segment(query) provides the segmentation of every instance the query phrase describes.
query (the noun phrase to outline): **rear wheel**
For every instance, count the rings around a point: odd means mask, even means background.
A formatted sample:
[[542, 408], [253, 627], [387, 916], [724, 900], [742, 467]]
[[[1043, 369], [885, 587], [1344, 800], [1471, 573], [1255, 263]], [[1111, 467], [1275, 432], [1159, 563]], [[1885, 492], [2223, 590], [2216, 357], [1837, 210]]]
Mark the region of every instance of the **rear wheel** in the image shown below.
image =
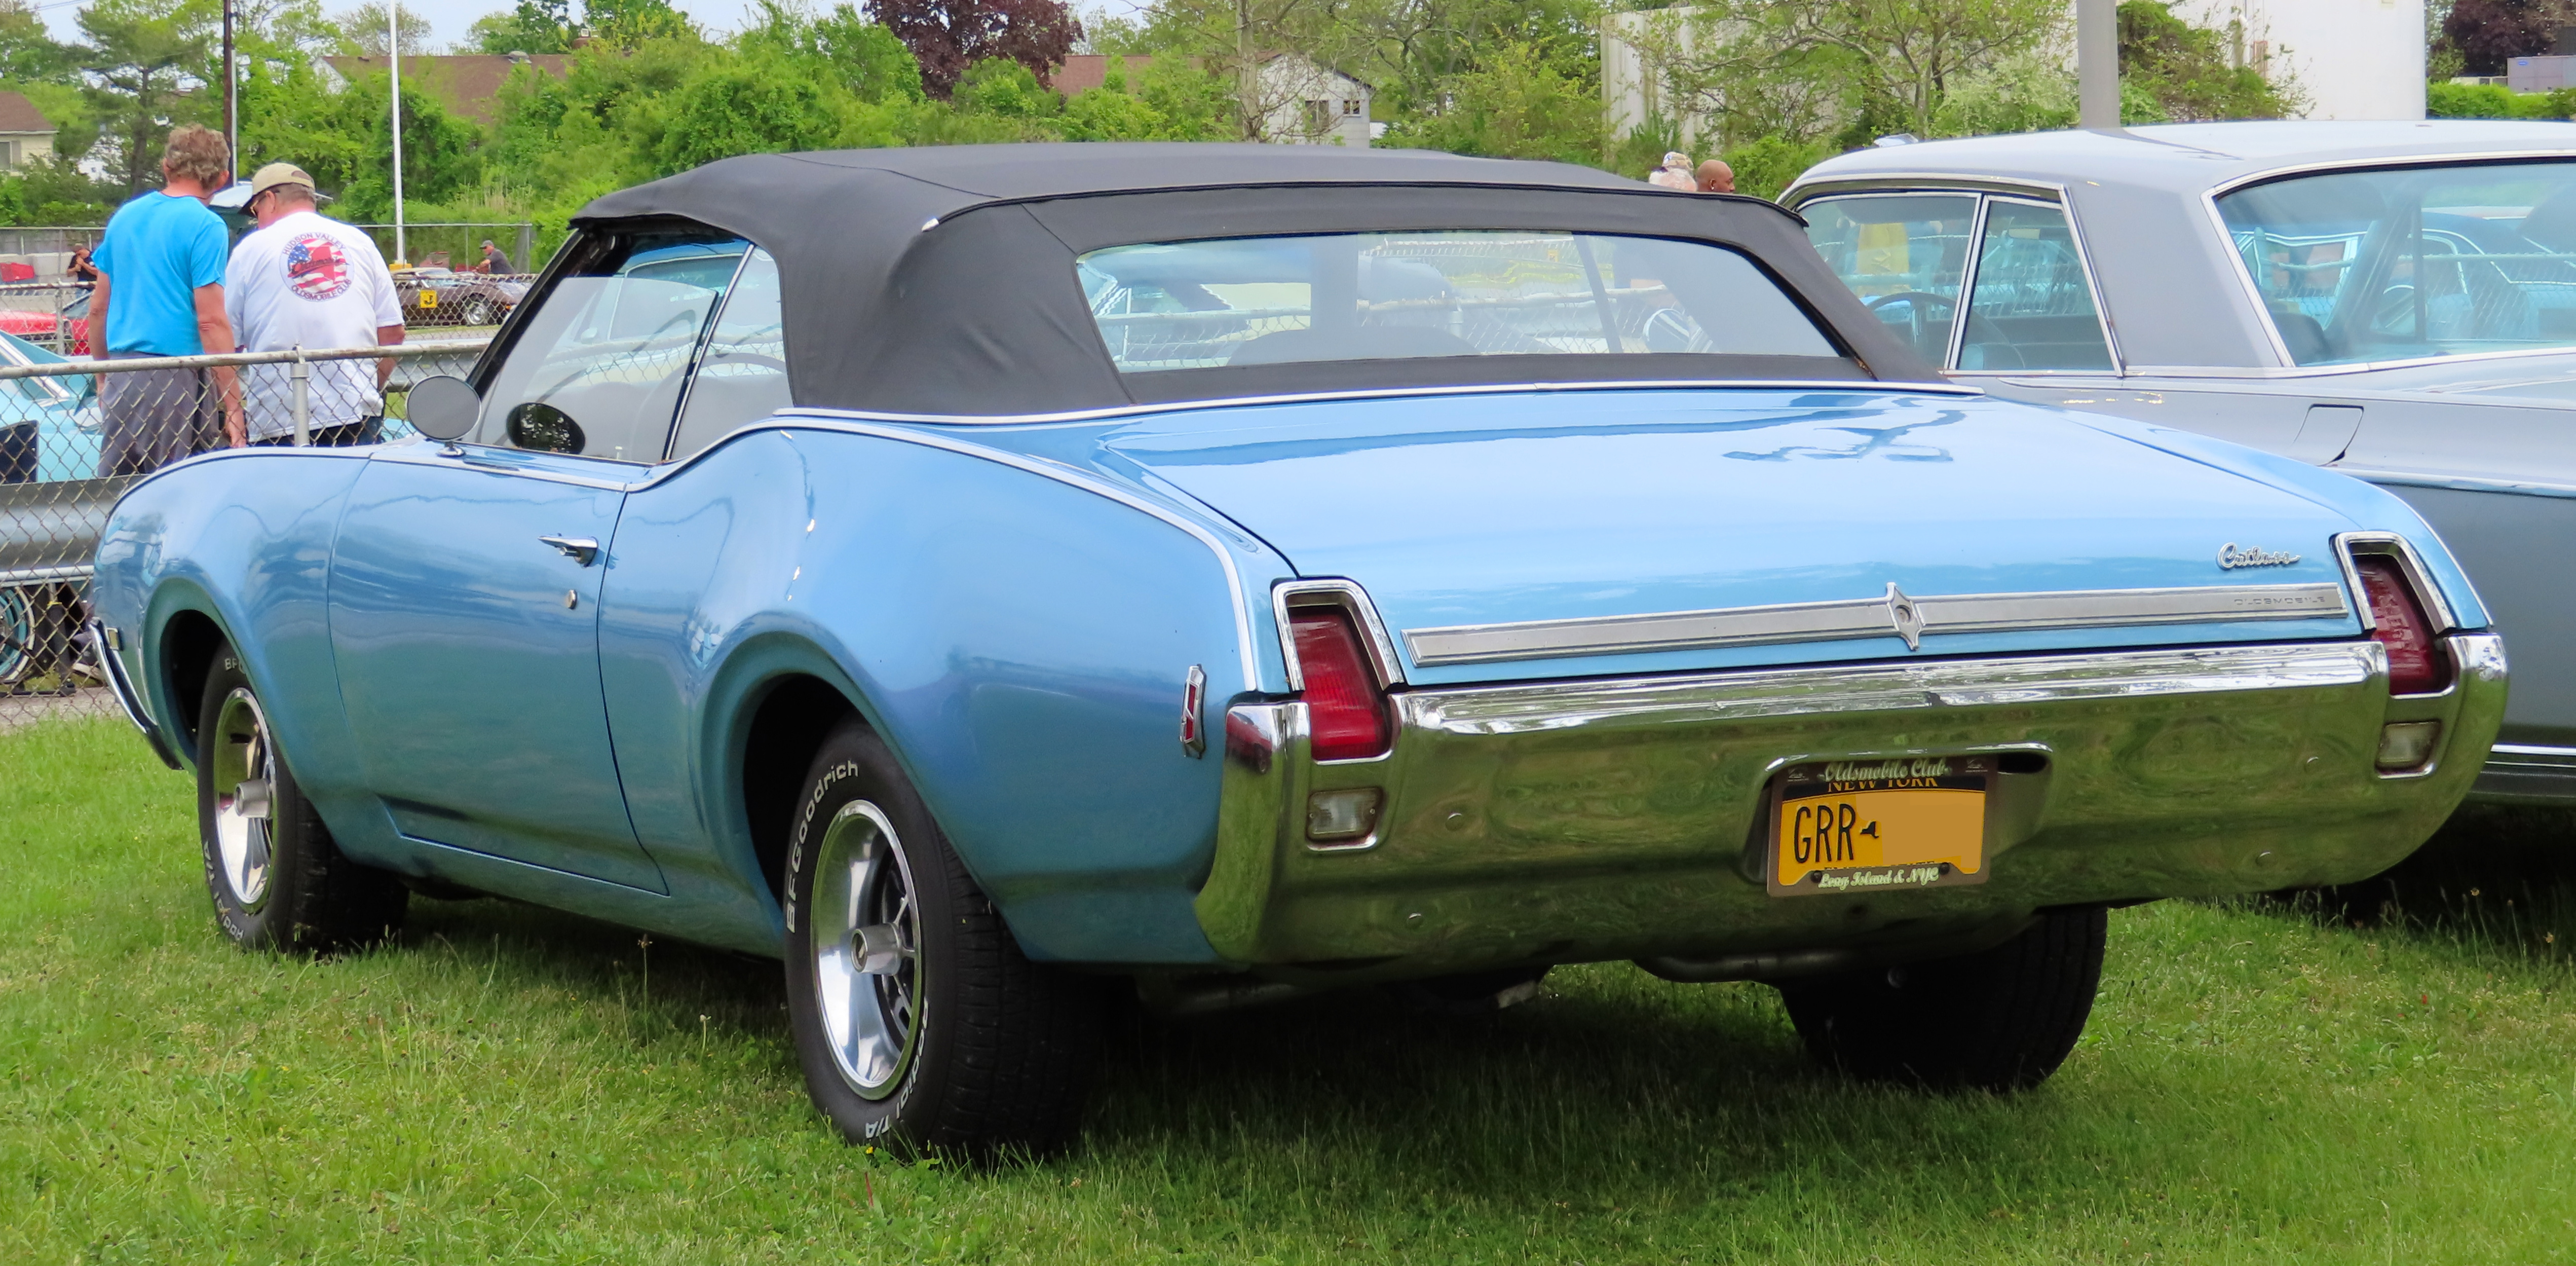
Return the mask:
[[2033, 927], [2006, 943], [1976, 954], [1780, 985], [1789, 1014], [1813, 1059], [1854, 1076], [1948, 1088], [2012, 1091], [2036, 1086], [2058, 1069], [2082, 1032], [2097, 993], [2108, 918], [2101, 908], [2044, 913]]
[[219, 922], [228, 936], [244, 948], [316, 953], [380, 940], [402, 924], [409, 894], [395, 875], [354, 863], [342, 854], [295, 779], [259, 697], [229, 646], [217, 649], [200, 707], [197, 756], [198, 804], [205, 875]]
[[792, 1032], [810, 1097], [849, 1140], [889, 1146], [904, 1155], [935, 1152], [972, 1156], [1051, 1150], [1071, 1135], [1098, 1056], [1100, 1007], [1090, 983], [1031, 962], [950, 847], [881, 739], [854, 719], [829, 735], [808, 774], [792, 829], [787, 869], [787, 988]]

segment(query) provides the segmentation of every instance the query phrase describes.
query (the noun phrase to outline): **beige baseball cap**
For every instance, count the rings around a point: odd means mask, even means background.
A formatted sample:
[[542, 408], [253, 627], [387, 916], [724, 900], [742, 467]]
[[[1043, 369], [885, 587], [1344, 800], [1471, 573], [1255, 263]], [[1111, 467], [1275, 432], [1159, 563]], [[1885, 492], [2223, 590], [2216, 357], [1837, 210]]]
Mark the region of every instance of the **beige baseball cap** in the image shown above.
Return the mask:
[[[292, 184], [313, 188], [315, 183], [310, 175], [297, 165], [284, 162], [274, 162], [261, 167], [252, 178], [249, 197], [254, 198], [276, 186]], [[318, 201], [330, 201], [327, 196], [320, 194], [317, 189], [315, 196]]]

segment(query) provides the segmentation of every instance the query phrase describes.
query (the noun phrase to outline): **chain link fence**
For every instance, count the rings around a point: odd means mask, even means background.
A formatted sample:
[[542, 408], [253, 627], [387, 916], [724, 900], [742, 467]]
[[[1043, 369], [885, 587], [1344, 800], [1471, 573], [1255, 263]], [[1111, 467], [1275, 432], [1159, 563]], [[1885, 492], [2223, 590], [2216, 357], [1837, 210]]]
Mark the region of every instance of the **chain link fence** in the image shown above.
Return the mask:
[[21, 342], [0, 340], [0, 732], [43, 716], [114, 714], [115, 703], [99, 684], [95, 651], [79, 634], [92, 562], [108, 513], [126, 488], [153, 469], [198, 453], [239, 445], [363, 445], [408, 437], [403, 408], [410, 385], [426, 377], [467, 372], [489, 336], [409, 343], [392, 347], [72, 361]]

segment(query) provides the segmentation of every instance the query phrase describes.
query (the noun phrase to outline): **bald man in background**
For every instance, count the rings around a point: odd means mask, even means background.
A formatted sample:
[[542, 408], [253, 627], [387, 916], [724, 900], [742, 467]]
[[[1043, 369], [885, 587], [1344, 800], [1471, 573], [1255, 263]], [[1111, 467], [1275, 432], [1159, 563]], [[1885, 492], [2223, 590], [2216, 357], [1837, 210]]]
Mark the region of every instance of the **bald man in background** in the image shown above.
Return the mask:
[[1696, 186], [1698, 191], [1704, 193], [1736, 193], [1734, 173], [1729, 165], [1713, 157], [1702, 162], [1696, 167]]

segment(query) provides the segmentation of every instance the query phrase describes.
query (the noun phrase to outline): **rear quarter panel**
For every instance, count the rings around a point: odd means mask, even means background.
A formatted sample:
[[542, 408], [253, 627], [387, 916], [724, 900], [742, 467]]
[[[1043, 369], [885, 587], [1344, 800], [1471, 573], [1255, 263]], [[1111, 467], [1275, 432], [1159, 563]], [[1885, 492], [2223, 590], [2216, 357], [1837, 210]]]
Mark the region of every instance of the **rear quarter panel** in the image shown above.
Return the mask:
[[778, 921], [774, 899], [761, 882], [740, 791], [744, 728], [769, 682], [806, 673], [838, 684], [896, 751], [955, 847], [1035, 958], [1098, 962], [1202, 962], [1214, 959], [1190, 906], [1212, 856], [1222, 745], [1194, 760], [1180, 744], [1184, 674], [1196, 664], [1209, 676], [1202, 732], [1219, 733], [1227, 700], [1257, 685], [1243, 639], [1254, 618], [1225, 562], [1259, 593], [1287, 567], [1259, 545], [1219, 527], [1203, 537], [1097, 490], [986, 456], [914, 441], [890, 427], [880, 434], [780, 428], [744, 433], [630, 497], [615, 542], [601, 621], [603, 671], [622, 776], [639, 836], [670, 876], [676, 898], [734, 893], [723, 919]]

